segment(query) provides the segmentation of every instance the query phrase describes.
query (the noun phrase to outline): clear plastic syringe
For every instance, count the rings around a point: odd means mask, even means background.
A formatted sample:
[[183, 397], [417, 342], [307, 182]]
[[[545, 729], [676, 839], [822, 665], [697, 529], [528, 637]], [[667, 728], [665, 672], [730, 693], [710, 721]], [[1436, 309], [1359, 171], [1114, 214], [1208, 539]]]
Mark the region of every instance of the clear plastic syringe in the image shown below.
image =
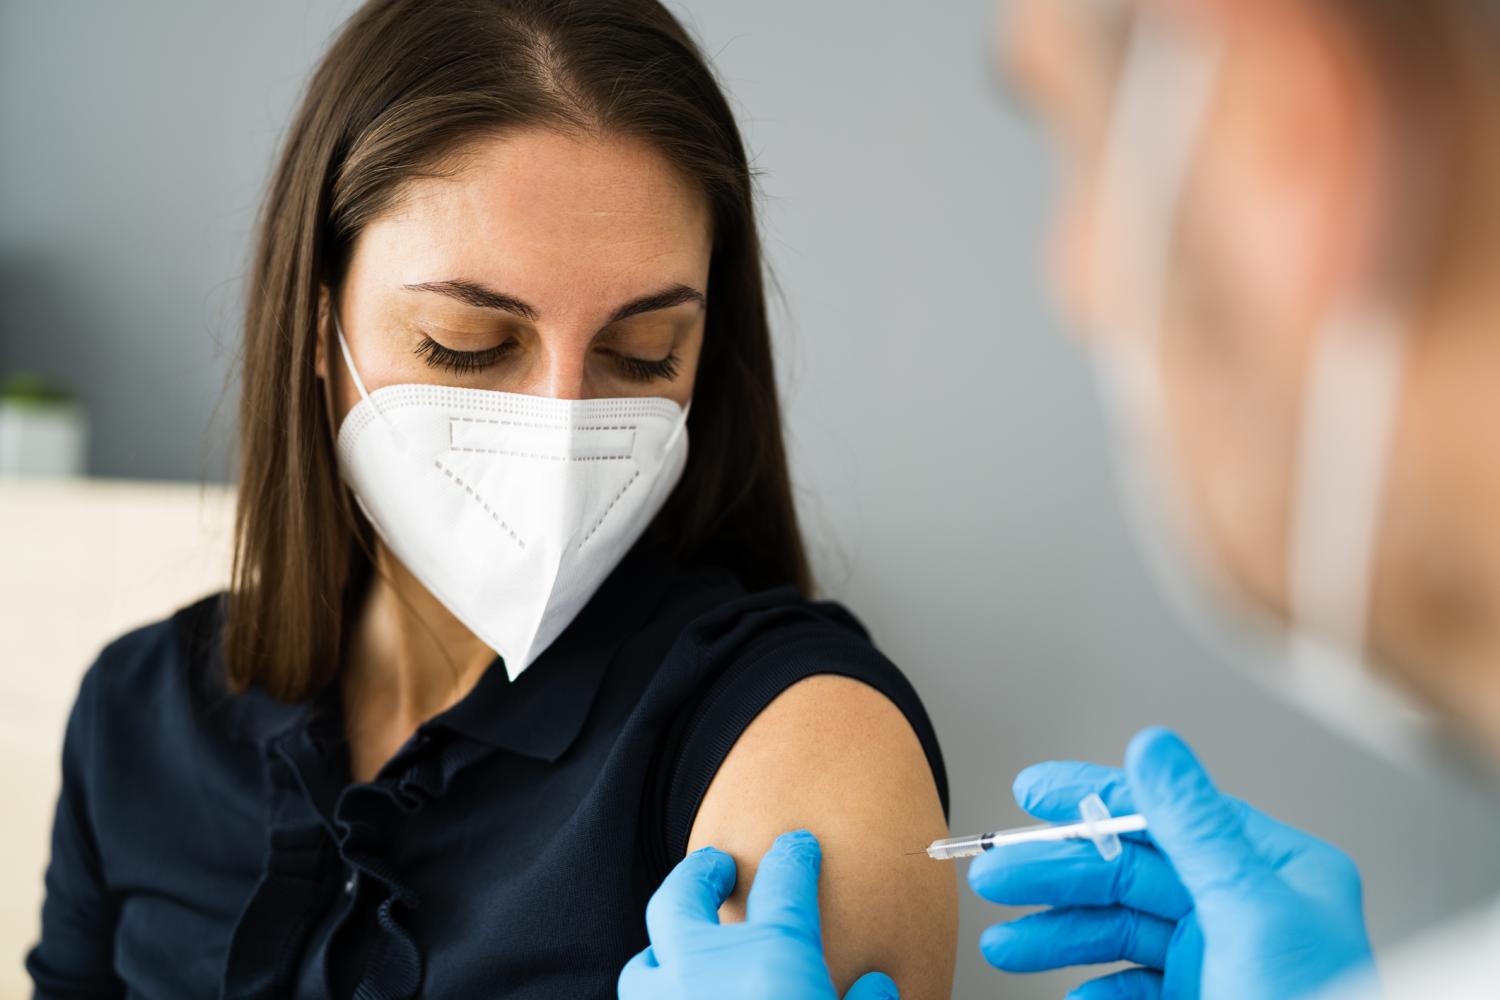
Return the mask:
[[1147, 829], [1146, 817], [1134, 814], [1112, 817], [1098, 794], [1089, 794], [1079, 804], [1080, 822], [1069, 824], [1044, 824], [972, 836], [936, 840], [923, 851], [911, 852], [915, 854], [925, 853], [932, 859], [941, 861], [972, 857], [997, 847], [1023, 843], [1091, 840], [1105, 861], [1112, 861], [1122, 852], [1118, 834], [1143, 831]]

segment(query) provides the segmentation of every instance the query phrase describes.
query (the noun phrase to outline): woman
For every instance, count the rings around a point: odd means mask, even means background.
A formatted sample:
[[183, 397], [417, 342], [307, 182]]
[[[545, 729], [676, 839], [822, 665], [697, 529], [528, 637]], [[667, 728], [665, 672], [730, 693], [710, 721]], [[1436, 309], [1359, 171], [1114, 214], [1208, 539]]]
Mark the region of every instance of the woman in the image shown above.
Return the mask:
[[650, 0], [376, 0], [351, 19], [317, 70], [275, 172], [260, 229], [246, 323], [236, 567], [232, 589], [112, 644], [85, 678], [69, 725], [41, 940], [28, 961], [40, 995], [606, 997], [628, 957], [645, 945], [645, 900], [688, 849], [711, 841], [748, 861], [788, 826], [811, 827], [827, 845], [826, 942], [841, 984], [878, 963], [913, 997], [948, 995], [956, 927], [953, 875], [901, 854], [942, 833], [946, 791], [937, 743], [916, 695], [843, 610], [805, 600], [809, 577], [787, 483], [746, 157], [726, 102], [682, 27]]

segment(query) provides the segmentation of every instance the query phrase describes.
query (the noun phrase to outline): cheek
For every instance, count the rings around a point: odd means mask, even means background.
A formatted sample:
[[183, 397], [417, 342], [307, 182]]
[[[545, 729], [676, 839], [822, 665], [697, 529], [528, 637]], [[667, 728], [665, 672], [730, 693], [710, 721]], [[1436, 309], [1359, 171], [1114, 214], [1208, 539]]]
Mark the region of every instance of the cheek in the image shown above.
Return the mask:
[[1206, 158], [1195, 182], [1192, 212], [1195, 249], [1201, 254], [1198, 264], [1226, 308], [1232, 309], [1242, 325], [1251, 329], [1285, 331], [1297, 327], [1321, 283], [1316, 249], [1319, 209], [1260, 169], [1231, 143]]
[[[362, 399], [337, 341], [334, 335], [325, 354], [324, 374], [322, 380], [323, 391], [329, 396], [335, 436], [346, 417]], [[351, 340], [349, 347], [367, 390], [373, 392], [384, 385], [413, 381], [398, 370], [399, 359], [379, 343], [370, 343], [371, 338]]]

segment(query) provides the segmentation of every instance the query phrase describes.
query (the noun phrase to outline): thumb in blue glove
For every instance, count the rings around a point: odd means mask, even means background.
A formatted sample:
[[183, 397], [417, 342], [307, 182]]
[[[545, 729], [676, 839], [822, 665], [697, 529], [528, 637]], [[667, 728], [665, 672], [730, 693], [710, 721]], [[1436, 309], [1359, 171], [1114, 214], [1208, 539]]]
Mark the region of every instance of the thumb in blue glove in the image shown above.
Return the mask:
[[1123, 770], [1082, 763], [1054, 762], [1029, 768], [1016, 779], [1016, 797], [1026, 811], [1049, 822], [1075, 821], [1078, 801], [1091, 792], [1101, 795], [1113, 813], [1140, 812], [1148, 818], [1150, 834], [1129, 836], [1120, 859], [1105, 863], [1089, 843], [1033, 844], [997, 849], [975, 860], [969, 871], [970, 884], [985, 898], [1008, 905], [1047, 905], [1053, 908], [985, 931], [980, 946], [993, 964], [1016, 972], [1124, 960], [1138, 967], [1084, 984], [1073, 996], [1090, 1000], [1119, 997], [1296, 998], [1347, 972], [1371, 967], [1371, 955], [1363, 924], [1361, 883], [1352, 862], [1338, 850], [1219, 793], [1188, 747], [1172, 733], [1157, 728], [1141, 733], [1131, 743]]
[[[815, 837], [805, 830], [781, 835], [762, 859], [748, 897], [744, 923], [720, 925], [717, 911], [733, 890], [737, 871], [732, 857], [711, 847], [688, 856], [669, 874], [647, 905], [646, 921], [650, 945], [626, 964], [618, 985], [620, 1000], [839, 1000], [823, 955], [818, 900], [821, 848]], [[882, 973], [871, 973], [856, 981], [843, 1000], [899, 1000], [895, 983]]]

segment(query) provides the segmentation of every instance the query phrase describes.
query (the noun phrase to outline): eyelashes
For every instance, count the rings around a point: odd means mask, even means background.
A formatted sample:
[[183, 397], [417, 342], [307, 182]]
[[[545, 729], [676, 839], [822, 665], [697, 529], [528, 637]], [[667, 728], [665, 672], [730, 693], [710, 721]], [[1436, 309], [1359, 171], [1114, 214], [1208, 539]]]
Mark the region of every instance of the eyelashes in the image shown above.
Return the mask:
[[414, 353], [430, 367], [444, 369], [456, 375], [465, 375], [488, 369], [513, 351], [517, 345], [515, 341], [509, 340], [497, 346], [476, 351], [459, 351], [443, 346], [431, 338], [424, 336]]
[[658, 360], [648, 360], [610, 352], [609, 356], [627, 379], [639, 382], [647, 382], [660, 380], [667, 381], [675, 380], [679, 373], [681, 362], [675, 351]]
[[[460, 351], [449, 348], [424, 335], [414, 352], [429, 368], [442, 369], [460, 377], [489, 369], [514, 352], [519, 345], [513, 339], [496, 346], [475, 351]], [[636, 382], [668, 381], [675, 380], [681, 371], [681, 360], [675, 351], [660, 359], [644, 359], [611, 351], [603, 351], [605, 355], [625, 379]]]

